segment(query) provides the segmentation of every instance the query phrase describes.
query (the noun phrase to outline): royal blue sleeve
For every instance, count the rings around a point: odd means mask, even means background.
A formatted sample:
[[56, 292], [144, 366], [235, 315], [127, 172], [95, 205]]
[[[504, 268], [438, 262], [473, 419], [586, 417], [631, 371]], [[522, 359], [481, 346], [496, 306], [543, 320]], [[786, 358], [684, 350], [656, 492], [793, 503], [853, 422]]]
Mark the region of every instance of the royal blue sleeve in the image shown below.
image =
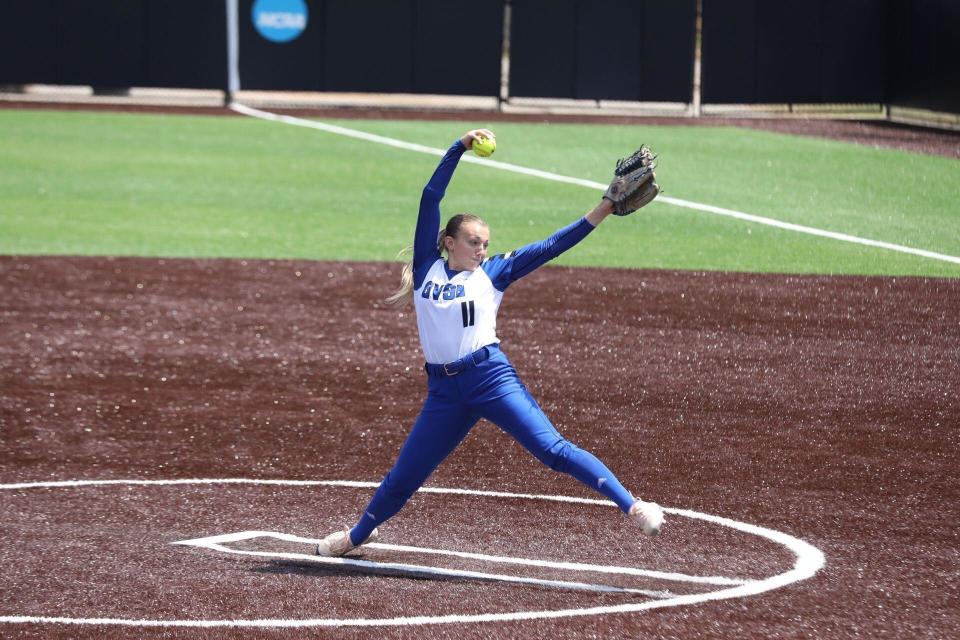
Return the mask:
[[458, 138], [446, 152], [422, 193], [414, 241], [413, 265], [414, 269], [414, 288], [419, 288], [429, 268], [440, 256], [437, 247], [437, 239], [441, 222], [440, 203], [457, 165], [466, 148]]
[[495, 256], [484, 263], [483, 267], [497, 289], [503, 292], [513, 282], [530, 273], [536, 269], [574, 246], [587, 236], [595, 228], [584, 217], [559, 230], [544, 240], [526, 245], [508, 254]]

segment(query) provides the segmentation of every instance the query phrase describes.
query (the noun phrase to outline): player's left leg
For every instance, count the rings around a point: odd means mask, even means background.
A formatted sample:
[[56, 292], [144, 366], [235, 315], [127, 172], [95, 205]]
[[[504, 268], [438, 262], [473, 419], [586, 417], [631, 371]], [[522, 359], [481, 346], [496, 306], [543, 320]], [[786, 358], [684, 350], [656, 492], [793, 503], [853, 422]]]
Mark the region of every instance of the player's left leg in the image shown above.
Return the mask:
[[[569, 474], [585, 485], [615, 502], [626, 515], [639, 526], [646, 535], [654, 536], [659, 533], [664, 518], [662, 508], [655, 503], [635, 499], [612, 472], [594, 455], [579, 448], [561, 436], [514, 373], [514, 381], [499, 385], [497, 398], [484, 403], [482, 415], [502, 428], [549, 468]], [[509, 393], [502, 393], [506, 389], [510, 389]]]
[[628, 513], [636, 500], [607, 466], [593, 454], [578, 447], [561, 435], [523, 385], [517, 380], [516, 388], [509, 393], [483, 405], [482, 415], [508, 433], [539, 460], [553, 470], [569, 474], [591, 489], [600, 493], [616, 503], [624, 513]]

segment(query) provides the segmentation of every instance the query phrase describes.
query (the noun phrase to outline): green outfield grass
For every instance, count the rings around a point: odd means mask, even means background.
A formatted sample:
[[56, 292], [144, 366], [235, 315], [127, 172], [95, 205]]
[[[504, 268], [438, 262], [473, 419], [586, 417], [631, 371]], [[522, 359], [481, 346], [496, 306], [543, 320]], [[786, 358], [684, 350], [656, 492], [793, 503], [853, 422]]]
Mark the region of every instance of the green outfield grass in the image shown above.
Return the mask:
[[[0, 253], [393, 260], [398, 250], [410, 243], [421, 189], [437, 162], [435, 157], [306, 129], [245, 118], [0, 110]], [[337, 124], [445, 149], [467, 127], [488, 126], [498, 134], [497, 160], [606, 183], [613, 161], [645, 141], [661, 154], [658, 176], [666, 195], [776, 219], [952, 255], [960, 255], [960, 161], [730, 127], [584, 125], [337, 120]], [[960, 276], [960, 265], [836, 241], [710, 215], [657, 202], [630, 218], [608, 220], [593, 236], [557, 261], [569, 265], [807, 273]], [[458, 171], [444, 201], [444, 215], [469, 209], [490, 221], [494, 253], [544, 237], [591, 208], [601, 192], [464, 163]]]

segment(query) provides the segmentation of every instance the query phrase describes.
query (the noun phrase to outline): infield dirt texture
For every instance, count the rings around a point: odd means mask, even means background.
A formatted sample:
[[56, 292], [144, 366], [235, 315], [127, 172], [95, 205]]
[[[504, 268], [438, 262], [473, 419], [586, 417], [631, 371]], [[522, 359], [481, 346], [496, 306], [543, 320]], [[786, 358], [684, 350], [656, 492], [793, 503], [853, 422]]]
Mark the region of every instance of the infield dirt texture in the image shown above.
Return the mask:
[[[352, 629], [216, 629], [0, 622], [2, 638], [882, 638], [947, 638], [960, 629], [957, 534], [960, 281], [947, 279], [787, 276], [547, 267], [511, 287], [500, 315], [502, 345], [539, 402], [566, 436], [602, 457], [633, 491], [668, 506], [723, 516], [796, 536], [823, 551], [827, 564], [811, 578], [756, 596], [640, 612], [539, 620]], [[0, 357], [2, 364], [0, 477], [4, 483], [90, 479], [234, 478], [378, 481], [389, 467], [422, 401], [425, 383], [411, 310], [386, 309], [380, 301], [395, 283], [397, 265], [273, 261], [4, 257], [0, 259]], [[651, 600], [652, 595], [608, 593], [245, 556], [170, 543], [253, 529], [315, 538], [351, 522], [371, 494], [369, 488], [256, 485], [117, 486], [0, 489], [0, 616], [185, 620], [380, 618], [588, 608]], [[634, 568], [754, 580], [790, 569], [795, 558], [781, 546], [734, 530], [670, 514], [660, 539], [646, 540], [614, 508], [462, 495], [421, 494], [383, 528], [381, 543]], [[493, 426], [482, 422], [428, 483], [435, 487], [594, 497], [573, 480], [545, 469]], [[558, 580], [580, 580], [654, 592], [697, 593], [716, 588], [642, 576], [576, 574], [560, 570], [370, 549], [362, 558]], [[310, 546], [261, 538], [232, 544], [236, 549], [309, 553]]]

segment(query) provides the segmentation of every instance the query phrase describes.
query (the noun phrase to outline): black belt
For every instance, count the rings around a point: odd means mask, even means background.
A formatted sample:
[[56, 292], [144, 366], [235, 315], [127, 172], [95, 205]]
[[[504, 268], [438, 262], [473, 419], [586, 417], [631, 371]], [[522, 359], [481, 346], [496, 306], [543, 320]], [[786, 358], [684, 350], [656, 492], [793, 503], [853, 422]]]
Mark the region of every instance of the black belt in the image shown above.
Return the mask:
[[453, 362], [442, 364], [425, 363], [424, 367], [428, 375], [443, 377], [456, 375], [461, 372], [470, 368], [478, 365], [489, 358], [493, 350], [497, 348], [496, 345], [488, 345], [477, 350]]

